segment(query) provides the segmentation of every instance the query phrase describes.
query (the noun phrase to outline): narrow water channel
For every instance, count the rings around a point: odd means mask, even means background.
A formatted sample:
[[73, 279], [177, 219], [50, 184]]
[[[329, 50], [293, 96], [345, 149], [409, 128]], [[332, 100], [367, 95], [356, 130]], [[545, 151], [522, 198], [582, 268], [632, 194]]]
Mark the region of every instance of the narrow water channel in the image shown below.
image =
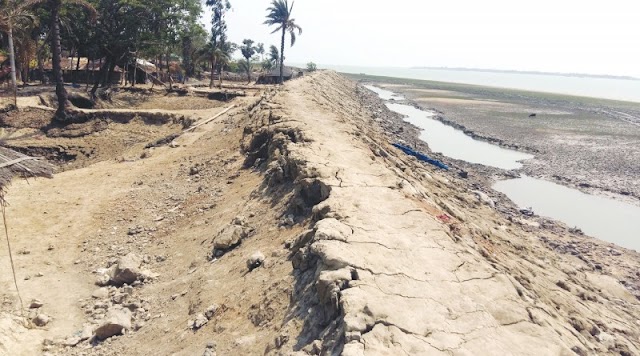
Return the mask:
[[448, 157], [452, 158], [499, 168], [508, 170], [521, 168], [522, 164], [520, 161], [533, 158], [533, 155], [528, 154], [513, 150], [505, 149], [487, 142], [476, 140], [461, 131], [443, 123], [433, 118], [434, 114], [430, 112], [421, 110], [408, 105], [393, 103], [386, 103], [387, 107], [391, 110], [406, 116], [405, 120], [422, 129], [420, 139], [427, 142], [432, 151], [441, 153]]
[[404, 100], [405, 98], [391, 91], [386, 90], [373, 86], [365, 85], [366, 88], [372, 91], [378, 95], [382, 100]]
[[[524, 176], [520, 178], [500, 181], [494, 185], [494, 189], [505, 194], [516, 204], [521, 207], [531, 207], [537, 215], [544, 216], [561, 221], [572, 227], [578, 227], [586, 234], [631, 249], [640, 250], [640, 207], [610, 198], [592, 195], [544, 180]], [[521, 168], [523, 160], [533, 158], [532, 155], [504, 148], [474, 139], [463, 132], [434, 119], [434, 114], [405, 104], [386, 102], [389, 109], [405, 116], [405, 120], [422, 129], [420, 139], [427, 142], [432, 151], [439, 152], [448, 157], [508, 170]], [[402, 101], [404, 98], [392, 92], [371, 86], [366, 86], [384, 100]]]
[[562, 221], [569, 226], [578, 227], [587, 235], [597, 237], [624, 247], [640, 251], [640, 207], [609, 198], [587, 194], [549, 181], [524, 176], [520, 178], [500, 181], [493, 186], [494, 189], [505, 194], [515, 203], [521, 207], [531, 207], [537, 215], [549, 217]]

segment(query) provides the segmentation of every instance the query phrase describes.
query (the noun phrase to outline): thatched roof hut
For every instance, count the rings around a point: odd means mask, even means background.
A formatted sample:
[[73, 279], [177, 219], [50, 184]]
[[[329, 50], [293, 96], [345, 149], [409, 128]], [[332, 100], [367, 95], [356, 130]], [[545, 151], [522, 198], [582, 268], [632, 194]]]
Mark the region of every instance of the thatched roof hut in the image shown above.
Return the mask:
[[[259, 76], [257, 83], [260, 84], [274, 84], [279, 82], [280, 74], [280, 68], [281, 67], [277, 66], [270, 71]], [[293, 78], [295, 74], [293, 68], [285, 66], [283, 70], [283, 80], [285, 81], [289, 80]]]
[[40, 158], [31, 157], [1, 146], [0, 147], [0, 204], [5, 204], [4, 196], [7, 187], [13, 178], [17, 177], [21, 178], [42, 177], [51, 178], [53, 175], [53, 166], [44, 159]]

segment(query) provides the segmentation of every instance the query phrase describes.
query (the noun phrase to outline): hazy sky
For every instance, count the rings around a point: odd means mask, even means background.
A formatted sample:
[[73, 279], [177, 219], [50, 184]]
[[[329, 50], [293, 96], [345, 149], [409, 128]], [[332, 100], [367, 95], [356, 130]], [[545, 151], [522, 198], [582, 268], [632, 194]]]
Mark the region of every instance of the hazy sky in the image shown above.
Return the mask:
[[[293, 12], [295, 20], [304, 30], [294, 47], [285, 49], [286, 61], [301, 63], [313, 61], [319, 64], [410, 67], [415, 66], [438, 66], [570, 72], [640, 76], [640, 2], [625, 0], [595, 1], [554, 0], [518, 1], [509, 0], [455, 1], [397, 0], [392, 1], [370, 0], [296, 0]], [[262, 23], [271, 0], [231, 0], [234, 9], [228, 16], [229, 36], [232, 41], [239, 43], [245, 38], [279, 46], [280, 37]]]

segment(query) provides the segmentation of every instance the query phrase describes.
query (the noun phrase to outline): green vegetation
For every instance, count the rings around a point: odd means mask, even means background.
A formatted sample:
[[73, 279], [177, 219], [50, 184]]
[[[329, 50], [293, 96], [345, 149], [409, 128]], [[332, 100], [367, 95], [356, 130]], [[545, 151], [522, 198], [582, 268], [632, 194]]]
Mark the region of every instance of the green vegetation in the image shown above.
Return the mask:
[[[75, 84], [84, 79], [92, 96], [96, 97], [99, 88], [108, 88], [112, 83], [114, 70], [118, 67], [126, 72], [125, 83], [130, 81], [134, 85], [143, 59], [154, 64], [156, 68], [153, 73], [146, 72], [155, 80], [167, 81], [180, 78], [184, 83], [188, 77], [202, 77], [203, 73], [210, 72], [209, 86], [213, 87], [216, 73], [222, 86], [223, 70], [245, 71], [250, 82], [254, 64], [259, 62], [263, 70], [283, 69], [285, 36], [289, 32], [292, 46], [302, 30], [291, 17], [293, 2], [290, 7], [287, 0], [273, 0], [265, 24], [277, 26], [274, 32], [282, 31], [281, 51], [271, 44], [267, 53], [265, 44], [246, 40], [239, 46], [228, 40], [226, 16], [232, 8], [229, 0], [108, 0], [0, 0], [0, 50], [10, 56], [10, 70], [1, 68], [0, 76], [7, 77], [10, 72], [12, 86], [16, 88], [18, 79], [26, 82], [38, 79], [45, 83], [51, 78], [55, 82], [58, 107], [56, 119], [67, 121], [70, 105], [64, 79]], [[204, 5], [211, 9], [211, 32], [207, 31], [200, 23]], [[233, 53], [240, 48], [244, 60], [232, 61]]]
[[309, 72], [313, 72], [317, 70], [317, 65], [313, 62], [309, 62], [307, 65], [307, 69]]
[[242, 55], [245, 59], [245, 61], [241, 62], [241, 66], [245, 71], [248, 77], [248, 82], [252, 82], [251, 81], [252, 64], [251, 59], [257, 51], [257, 47], [253, 45], [255, 41], [248, 39], [243, 40], [243, 44], [240, 48]]
[[37, 21], [34, 15], [29, 11], [31, 6], [37, 2], [29, 1], [6, 0], [0, 3], [2, 6], [0, 9], [0, 31], [7, 33], [8, 50], [10, 61], [10, 66], [12, 86], [14, 95], [14, 105], [17, 106], [16, 95], [17, 86], [16, 69], [16, 65], [15, 61], [16, 53], [14, 45], [14, 29], [19, 32], [17, 38], [22, 38], [26, 36], [32, 24]]

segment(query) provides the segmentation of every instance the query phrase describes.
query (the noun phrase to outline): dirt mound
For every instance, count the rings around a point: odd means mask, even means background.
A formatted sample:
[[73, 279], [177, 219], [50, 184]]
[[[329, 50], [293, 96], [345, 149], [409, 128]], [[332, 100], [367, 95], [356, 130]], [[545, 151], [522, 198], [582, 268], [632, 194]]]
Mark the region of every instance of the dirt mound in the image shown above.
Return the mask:
[[7, 128], [20, 129], [25, 128], [42, 129], [51, 124], [54, 116], [54, 112], [47, 110], [27, 107], [19, 110], [11, 110], [4, 112], [0, 112], [0, 127]]
[[86, 112], [78, 111], [73, 113], [71, 123], [63, 124], [55, 121], [51, 112], [41, 109], [27, 108], [22, 110], [15, 110], [0, 115], [0, 122], [4, 128], [1, 139], [5, 146], [26, 154], [43, 157], [62, 165], [62, 169], [74, 169], [107, 159], [137, 159], [149, 143], [155, 142], [171, 135], [176, 135], [193, 123], [193, 119], [168, 113], [115, 111], [96, 111]]
[[216, 108], [224, 105], [224, 101], [216, 97], [210, 98], [192, 95], [182, 95], [177, 92], [168, 92], [164, 90], [134, 89], [127, 88], [121, 89], [110, 94], [108, 100], [100, 100], [99, 107], [103, 109], [121, 108], [141, 110], [166, 110], [170, 111], [183, 110], [196, 110]]

